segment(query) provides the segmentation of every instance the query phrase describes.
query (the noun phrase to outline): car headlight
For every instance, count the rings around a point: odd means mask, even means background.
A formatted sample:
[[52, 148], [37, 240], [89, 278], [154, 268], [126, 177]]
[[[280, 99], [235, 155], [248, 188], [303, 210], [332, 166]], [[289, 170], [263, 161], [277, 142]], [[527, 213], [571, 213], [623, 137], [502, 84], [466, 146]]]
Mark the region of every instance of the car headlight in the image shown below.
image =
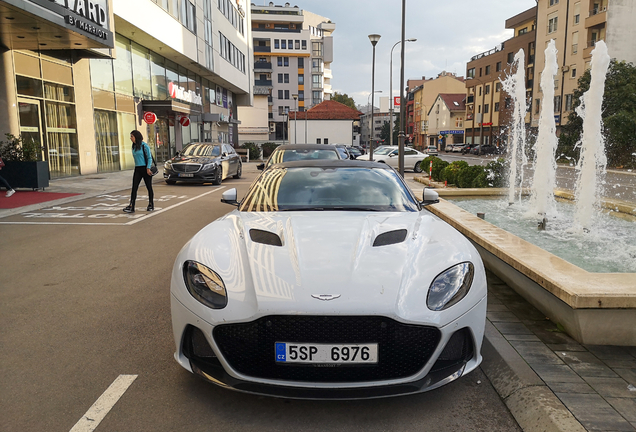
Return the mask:
[[171, 169], [172, 167], [172, 163], [171, 161], [167, 161], [165, 162], [164, 163], [164, 168]]
[[203, 171], [205, 171], [209, 169], [215, 168], [217, 164], [215, 163], [210, 163], [203, 165], [202, 170]]
[[427, 305], [430, 310], [437, 311], [445, 310], [458, 302], [466, 296], [472, 284], [474, 272], [474, 267], [472, 263], [468, 262], [463, 262], [452, 267], [446, 270], [437, 276], [431, 284], [427, 298]]
[[193, 297], [204, 305], [213, 309], [223, 309], [227, 304], [227, 292], [223, 281], [219, 275], [207, 267], [197, 262], [188, 260], [184, 263], [183, 272], [186, 287]]

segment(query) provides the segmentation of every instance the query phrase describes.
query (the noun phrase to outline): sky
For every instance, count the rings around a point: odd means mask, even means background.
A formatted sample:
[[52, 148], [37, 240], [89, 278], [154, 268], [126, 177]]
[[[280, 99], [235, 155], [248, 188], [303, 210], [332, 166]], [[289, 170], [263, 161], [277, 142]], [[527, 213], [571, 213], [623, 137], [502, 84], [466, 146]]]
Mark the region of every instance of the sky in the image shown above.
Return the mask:
[[[405, 39], [417, 38], [417, 42], [405, 42], [405, 86], [408, 79], [434, 78], [443, 71], [452, 72], [465, 77], [466, 65], [472, 56], [489, 50], [513, 36], [513, 31], [505, 28], [505, 20], [537, 5], [535, 0], [406, 0], [406, 12]], [[277, 0], [274, 4], [282, 4], [286, 1], [303, 9], [328, 18], [336, 25], [334, 36], [334, 56], [331, 85], [334, 91], [347, 94], [360, 105], [366, 105], [371, 91], [372, 47], [367, 35], [374, 33], [380, 34], [381, 38], [376, 47], [375, 83], [376, 96], [375, 106], [379, 106], [378, 97], [389, 96], [390, 80], [390, 51], [394, 44], [401, 40], [401, 0]], [[400, 81], [400, 44], [393, 51], [393, 95], [397, 97]], [[251, 0], [258, 5], [263, 2]]]

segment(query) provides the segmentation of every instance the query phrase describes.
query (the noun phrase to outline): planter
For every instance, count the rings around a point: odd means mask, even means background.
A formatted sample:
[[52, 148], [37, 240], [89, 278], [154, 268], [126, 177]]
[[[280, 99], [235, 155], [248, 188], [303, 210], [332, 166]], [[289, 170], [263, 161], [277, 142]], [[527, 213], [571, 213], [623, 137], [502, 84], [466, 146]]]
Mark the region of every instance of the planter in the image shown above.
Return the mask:
[[0, 175], [5, 178], [12, 188], [20, 188], [43, 189], [49, 186], [49, 169], [47, 161], [24, 162], [14, 161], [5, 161], [5, 167], [0, 170]]

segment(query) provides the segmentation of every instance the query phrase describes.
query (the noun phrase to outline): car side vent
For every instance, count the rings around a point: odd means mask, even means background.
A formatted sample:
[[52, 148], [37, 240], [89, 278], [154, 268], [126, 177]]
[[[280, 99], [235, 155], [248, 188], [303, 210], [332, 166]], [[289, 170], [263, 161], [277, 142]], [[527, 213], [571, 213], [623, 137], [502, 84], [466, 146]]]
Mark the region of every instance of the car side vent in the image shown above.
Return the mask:
[[282, 246], [282, 242], [280, 237], [278, 235], [271, 232], [262, 230], [254, 229], [249, 230], [251, 240], [258, 243], [275, 246]]
[[373, 243], [373, 247], [382, 246], [400, 243], [404, 241], [407, 235], [407, 229], [399, 229], [401, 230], [396, 230], [383, 233], [377, 236]]

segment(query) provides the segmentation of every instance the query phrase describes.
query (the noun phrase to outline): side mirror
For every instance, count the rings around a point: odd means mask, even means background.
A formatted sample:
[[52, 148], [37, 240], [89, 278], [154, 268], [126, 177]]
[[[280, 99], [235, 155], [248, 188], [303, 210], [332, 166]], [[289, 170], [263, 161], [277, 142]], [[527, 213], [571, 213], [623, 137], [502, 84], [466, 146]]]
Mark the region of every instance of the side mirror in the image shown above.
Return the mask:
[[263, 169], [264, 171], [265, 164], [263, 163], [258, 165], [257, 164], [257, 169], [262, 171]]
[[228, 155], [228, 153], [227, 152], [223, 152], [222, 155], [222, 157], [227, 157]]
[[431, 188], [424, 188], [423, 193], [423, 197], [422, 204], [425, 205], [439, 203], [439, 196], [437, 192]]
[[222, 195], [221, 202], [232, 205], [237, 206], [240, 204], [237, 200], [237, 190], [236, 188], [232, 188], [222, 193]]
[[398, 155], [396, 153], [392, 153], [388, 155], [390, 156], [388, 157], [394, 157]]
[[352, 153], [350, 153], [350, 157], [348, 157], [352, 160], [355, 160], [356, 158], [354, 154]]

